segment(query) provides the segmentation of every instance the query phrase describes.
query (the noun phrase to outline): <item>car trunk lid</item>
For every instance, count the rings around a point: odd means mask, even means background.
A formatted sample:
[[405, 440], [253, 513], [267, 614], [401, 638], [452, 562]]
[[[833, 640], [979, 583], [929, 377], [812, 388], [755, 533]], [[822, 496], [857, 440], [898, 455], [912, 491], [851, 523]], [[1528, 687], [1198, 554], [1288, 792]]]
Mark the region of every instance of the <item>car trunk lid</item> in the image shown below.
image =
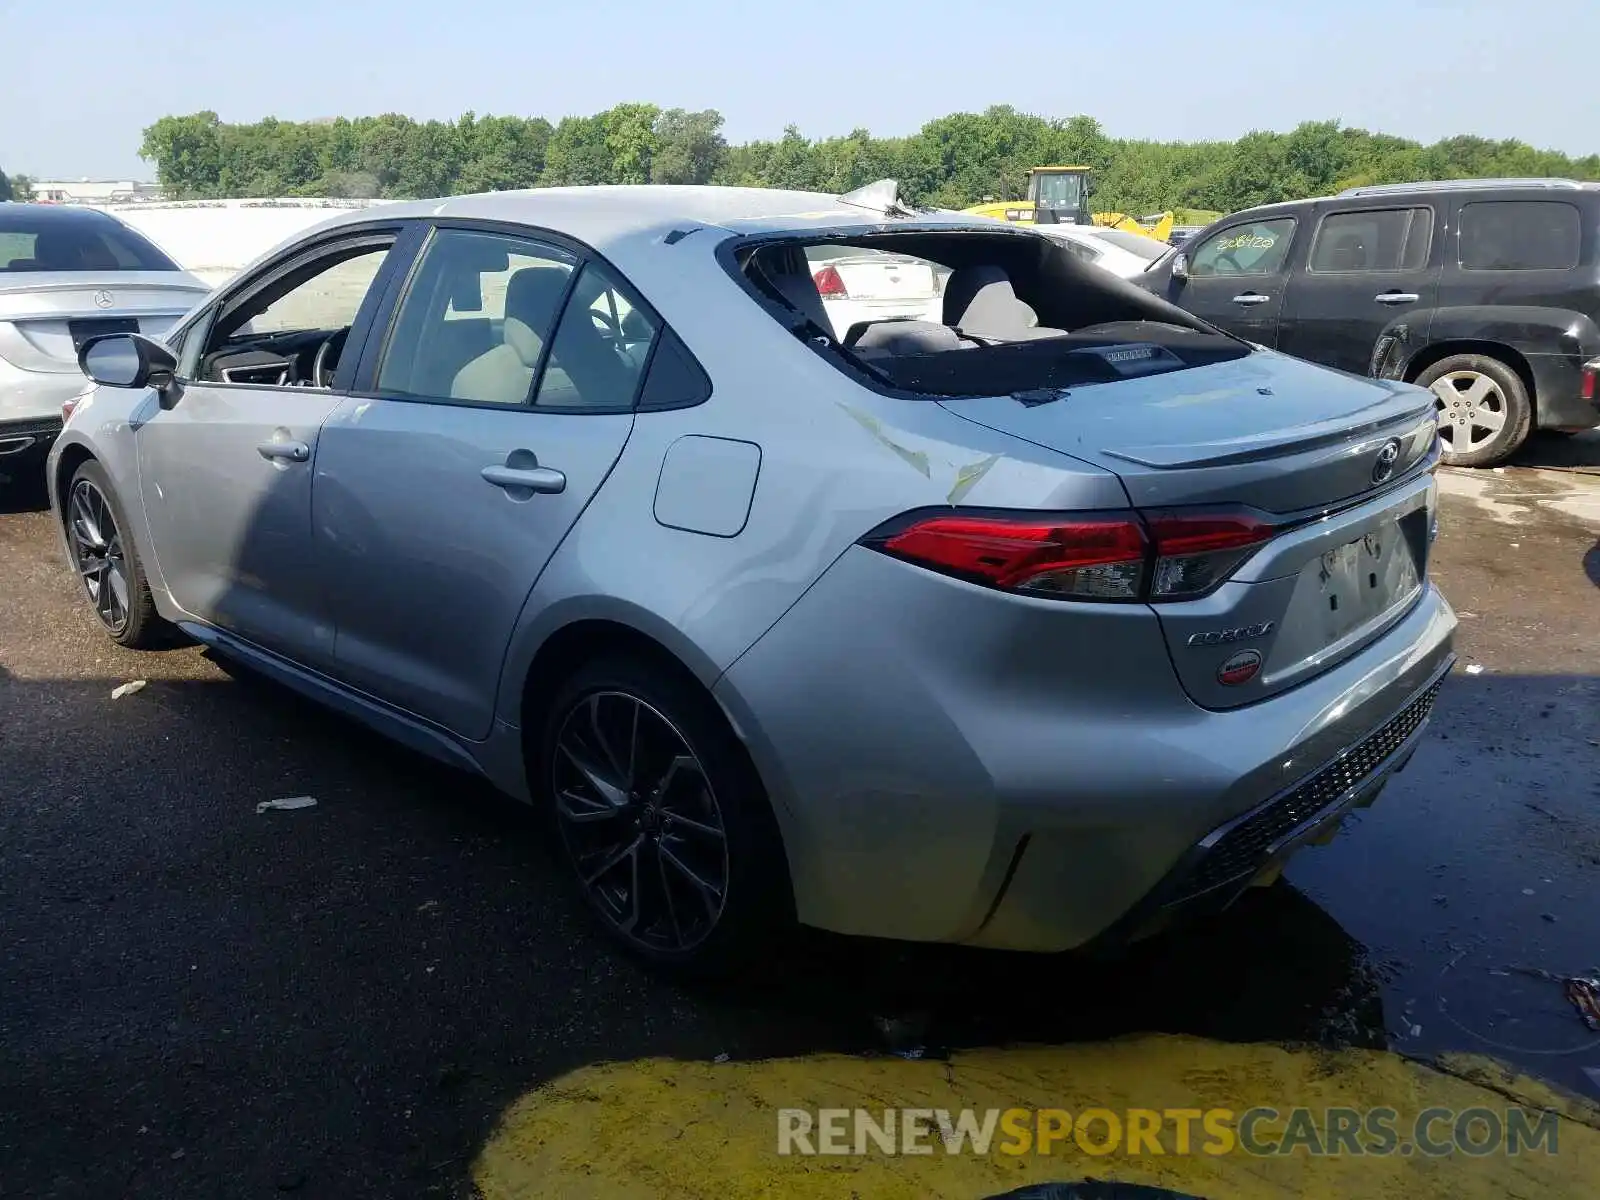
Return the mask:
[[[1431, 448], [1435, 421], [1433, 396], [1422, 389], [1389, 381], [1361, 379], [1264, 352], [1234, 361], [1101, 384], [1068, 388], [1043, 403], [1037, 395], [941, 400], [946, 409], [978, 424], [1072, 456], [1117, 473], [1136, 508], [1223, 502], [1248, 505], [1276, 514], [1288, 514], [1340, 504], [1362, 496], [1403, 473]], [[1374, 481], [1375, 456], [1392, 437], [1401, 439], [1400, 456], [1389, 461], [1382, 480]]]
[[1232, 362], [1067, 390], [1051, 401], [1035, 395], [942, 400], [943, 408], [974, 422], [1100, 466], [1119, 476], [1133, 505], [1150, 520], [1166, 510], [1248, 509], [1272, 524], [1274, 533], [1239, 565], [1224, 584], [1198, 599], [1154, 603], [1177, 671], [1193, 700], [1210, 708], [1237, 707], [1300, 683], [1356, 653], [1395, 621], [1422, 594], [1435, 493], [1419, 466], [1430, 459], [1437, 438], [1432, 396], [1418, 388], [1330, 372], [1266, 352]]
[[0, 357], [25, 370], [63, 372], [77, 370], [77, 350], [87, 338], [109, 332], [138, 332], [158, 338], [208, 293], [207, 285], [183, 273], [123, 271], [113, 279], [73, 272], [20, 273], [0, 276]]

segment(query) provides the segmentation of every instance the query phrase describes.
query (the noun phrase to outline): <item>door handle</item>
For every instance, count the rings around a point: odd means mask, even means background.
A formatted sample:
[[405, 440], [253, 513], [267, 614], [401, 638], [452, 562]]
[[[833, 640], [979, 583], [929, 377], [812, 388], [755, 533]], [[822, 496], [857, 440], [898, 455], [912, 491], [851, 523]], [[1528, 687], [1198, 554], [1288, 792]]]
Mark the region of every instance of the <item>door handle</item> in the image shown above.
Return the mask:
[[310, 456], [310, 449], [305, 443], [290, 441], [268, 441], [257, 444], [257, 452], [266, 460], [286, 460], [294, 462], [306, 462]]
[[1420, 294], [1392, 291], [1377, 295], [1375, 299], [1378, 303], [1392, 305], [1415, 303], [1420, 299]]
[[519, 467], [493, 464], [482, 468], [480, 474], [484, 481], [508, 491], [525, 491], [530, 493], [561, 494], [566, 486], [566, 477], [562, 472], [543, 466]]
[[1249, 292], [1234, 297], [1232, 303], [1244, 306], [1251, 306], [1263, 304], [1269, 302], [1271, 297], [1259, 293]]

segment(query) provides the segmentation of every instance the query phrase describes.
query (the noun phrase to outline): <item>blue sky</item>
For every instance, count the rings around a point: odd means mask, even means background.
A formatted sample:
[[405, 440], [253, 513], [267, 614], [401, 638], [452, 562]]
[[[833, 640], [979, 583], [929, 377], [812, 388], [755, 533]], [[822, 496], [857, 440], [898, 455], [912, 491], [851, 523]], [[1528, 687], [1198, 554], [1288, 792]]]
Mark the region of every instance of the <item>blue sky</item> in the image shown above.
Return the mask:
[[1182, 1], [1162, 0], [1080, 3], [895, 0], [891, 3], [733, 3], [728, 0], [494, 0], [278, 0], [254, 5], [233, 0], [0, 0], [6, 108], [0, 115], [0, 168], [41, 176], [147, 177], [153, 172], [136, 157], [142, 128], [160, 115], [212, 109], [229, 121], [403, 112], [419, 118], [451, 117], [465, 110], [550, 117], [597, 111], [624, 99], [722, 111], [730, 140], [777, 136], [789, 121], [816, 137], [864, 126], [879, 134], [909, 133], [933, 116], [1000, 103], [1047, 115], [1092, 114], [1113, 136], [1217, 139], [1324, 117], [1427, 141], [1458, 132], [1520, 139], [1577, 154], [1600, 150], [1595, 58], [1600, 43], [1600, 2], [1555, 0], [1517, 6], [1503, 0]]

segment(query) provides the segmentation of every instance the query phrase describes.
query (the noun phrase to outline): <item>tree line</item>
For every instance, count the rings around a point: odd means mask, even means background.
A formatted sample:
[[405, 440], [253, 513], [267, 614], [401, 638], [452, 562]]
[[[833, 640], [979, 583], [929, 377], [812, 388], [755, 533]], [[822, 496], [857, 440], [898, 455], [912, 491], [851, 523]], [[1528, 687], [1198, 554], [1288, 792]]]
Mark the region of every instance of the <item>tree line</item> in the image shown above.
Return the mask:
[[720, 113], [625, 102], [598, 114], [561, 118], [463, 115], [452, 121], [417, 121], [399, 114], [305, 122], [224, 123], [212, 112], [163, 117], [144, 130], [141, 157], [154, 164], [162, 187], [175, 198], [306, 196], [418, 198], [511, 188], [605, 183], [724, 184], [783, 187], [837, 193], [886, 177], [897, 178], [907, 198], [940, 207], [960, 208], [987, 199], [1021, 198], [1031, 166], [1081, 163], [1096, 170], [1095, 207], [1138, 214], [1176, 209], [1226, 211], [1364, 184], [1481, 176], [1558, 176], [1600, 180], [1600, 153], [1577, 158], [1517, 141], [1455, 135], [1430, 145], [1326, 121], [1303, 123], [1290, 132], [1253, 131], [1234, 141], [1176, 142], [1111, 138], [1090, 116], [1048, 119], [1003, 106], [936, 118], [908, 137], [876, 137], [864, 129], [814, 141], [790, 125], [778, 139], [729, 144]]

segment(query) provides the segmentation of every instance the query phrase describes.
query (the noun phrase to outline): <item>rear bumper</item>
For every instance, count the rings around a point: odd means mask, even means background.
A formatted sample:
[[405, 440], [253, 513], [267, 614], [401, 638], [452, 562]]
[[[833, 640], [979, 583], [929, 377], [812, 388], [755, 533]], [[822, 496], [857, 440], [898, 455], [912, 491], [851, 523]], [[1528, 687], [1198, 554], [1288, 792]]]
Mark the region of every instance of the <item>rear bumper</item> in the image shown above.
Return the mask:
[[1155, 934], [1178, 920], [1226, 909], [1260, 877], [1275, 874], [1295, 851], [1329, 836], [1348, 812], [1373, 804], [1391, 777], [1404, 769], [1428, 725], [1433, 704], [1456, 657], [1452, 654], [1438, 669], [1434, 677], [1387, 722], [1297, 784], [1222, 825], [1195, 844], [1161, 882], [1121, 918], [1094, 940], [1092, 949], [1110, 949]]
[[1582, 394], [1584, 369], [1594, 356], [1573, 353], [1553, 354], [1529, 353], [1526, 357], [1533, 375], [1535, 387], [1534, 401], [1536, 421], [1539, 428], [1578, 431], [1586, 430], [1600, 424], [1600, 398], [1586, 400]]
[[23, 460], [42, 459], [63, 428], [62, 409], [66, 402], [82, 394], [92, 386], [80, 372], [36, 372], [23, 370], [0, 359], [0, 467], [14, 467]]
[[[1600, 386], [1596, 386], [1594, 380], [1600, 377], [1600, 356], [1585, 361], [1580, 368], [1579, 385], [1576, 394], [1563, 403], [1546, 406], [1541, 399], [1539, 415], [1541, 426], [1571, 432], [1581, 432], [1600, 425]], [[1592, 394], [1588, 399], [1584, 399], [1583, 392], [1586, 382]]]
[[91, 384], [77, 369], [61, 372], [39, 372], [24, 370], [0, 359], [0, 428], [31, 422], [53, 419], [59, 428], [64, 403], [85, 391]]
[[43, 458], [63, 428], [63, 420], [58, 416], [53, 419], [43, 418], [12, 420], [0, 420], [0, 466], [8, 465], [25, 456], [32, 458]]
[[1407, 613], [1369, 646], [1314, 679], [1242, 709], [1205, 711], [1184, 695], [1150, 611], [1022, 600], [995, 620], [992, 593], [925, 573], [860, 548], [847, 553], [718, 683], [716, 694], [743, 737], [775, 803], [802, 921], [844, 933], [1051, 952], [1137, 936], [1172, 910], [1229, 901], [1260, 872], [1314, 836], [1346, 809], [1370, 799], [1410, 752], [1435, 686], [1451, 663], [1455, 615], [1431, 584]]

